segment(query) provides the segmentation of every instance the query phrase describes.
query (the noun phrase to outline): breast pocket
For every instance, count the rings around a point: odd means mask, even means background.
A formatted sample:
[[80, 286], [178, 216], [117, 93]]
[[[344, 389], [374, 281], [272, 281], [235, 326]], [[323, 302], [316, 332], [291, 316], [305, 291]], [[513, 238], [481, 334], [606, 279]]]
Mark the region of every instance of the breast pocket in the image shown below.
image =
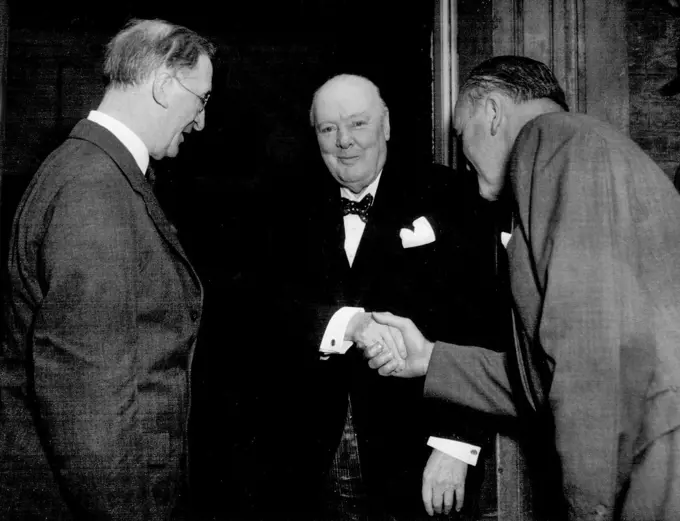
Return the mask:
[[426, 270], [434, 266], [438, 253], [438, 247], [436, 242], [422, 245], [409, 248], [403, 248], [401, 256], [404, 270], [417, 273], [422, 270]]

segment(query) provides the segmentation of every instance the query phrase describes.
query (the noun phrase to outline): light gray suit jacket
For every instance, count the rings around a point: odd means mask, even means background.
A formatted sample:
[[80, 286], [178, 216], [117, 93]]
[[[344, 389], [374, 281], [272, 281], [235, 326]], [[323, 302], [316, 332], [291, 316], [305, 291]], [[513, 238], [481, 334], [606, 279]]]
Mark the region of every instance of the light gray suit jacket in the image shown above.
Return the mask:
[[447, 399], [491, 414], [529, 418], [533, 414], [546, 412], [552, 417], [569, 519], [680, 519], [680, 247], [680, 198], [669, 179], [637, 145], [608, 125], [584, 115], [556, 113], [539, 116], [524, 127], [516, 142], [508, 169], [516, 201], [517, 223], [508, 247], [511, 287], [515, 308], [518, 341], [515, 352], [507, 357], [480, 349], [437, 343], [430, 364], [425, 391], [428, 396]]

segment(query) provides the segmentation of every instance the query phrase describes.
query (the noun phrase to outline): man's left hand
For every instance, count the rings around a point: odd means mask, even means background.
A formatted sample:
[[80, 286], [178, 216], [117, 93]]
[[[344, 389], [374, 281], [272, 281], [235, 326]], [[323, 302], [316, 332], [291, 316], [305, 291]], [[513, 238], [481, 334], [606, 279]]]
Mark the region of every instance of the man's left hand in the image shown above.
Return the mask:
[[468, 464], [433, 448], [423, 473], [422, 490], [422, 497], [425, 508], [429, 515], [440, 514], [449, 514], [453, 506], [455, 497], [456, 511], [460, 511], [464, 503], [465, 482]]

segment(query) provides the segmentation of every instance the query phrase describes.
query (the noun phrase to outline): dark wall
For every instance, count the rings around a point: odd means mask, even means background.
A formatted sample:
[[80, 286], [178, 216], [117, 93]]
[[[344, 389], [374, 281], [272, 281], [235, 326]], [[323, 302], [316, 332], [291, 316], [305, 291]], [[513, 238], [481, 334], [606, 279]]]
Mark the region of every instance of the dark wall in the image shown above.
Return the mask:
[[[464, 81], [474, 67], [485, 60], [493, 56], [493, 33], [494, 25], [492, 0], [458, 0], [457, 7], [458, 27], [457, 39], [458, 59], [458, 69], [459, 81]], [[459, 139], [453, 143], [455, 160], [453, 164], [459, 169], [465, 168], [467, 161], [462, 152]]]
[[459, 76], [462, 81], [475, 66], [492, 56], [493, 50], [493, 34], [494, 24], [492, 8], [493, 4], [492, 0], [458, 0], [457, 8], [458, 22], [458, 35], [457, 40], [458, 52]]
[[680, 11], [673, 12], [668, 8], [665, 0], [628, 0], [628, 28], [630, 107], [630, 135], [659, 165], [671, 179], [680, 162], [680, 97], [676, 94], [667, 96], [661, 95], [660, 90], [678, 75], [678, 51], [680, 47]]

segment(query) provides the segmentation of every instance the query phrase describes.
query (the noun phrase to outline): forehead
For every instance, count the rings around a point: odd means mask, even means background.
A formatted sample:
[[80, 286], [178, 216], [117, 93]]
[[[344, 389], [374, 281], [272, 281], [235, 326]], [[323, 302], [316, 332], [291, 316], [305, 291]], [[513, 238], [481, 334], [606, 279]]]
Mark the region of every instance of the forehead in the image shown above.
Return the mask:
[[374, 112], [378, 107], [378, 101], [374, 91], [370, 85], [361, 82], [343, 81], [337, 81], [329, 84], [323, 87], [317, 95], [315, 106], [316, 115], [318, 120], [341, 118], [365, 112]]
[[206, 90], [210, 90], [212, 83], [213, 67], [211, 61], [207, 55], [200, 55], [196, 65], [193, 69], [185, 70], [183, 77], [192, 80], [194, 85], [195, 85]]

